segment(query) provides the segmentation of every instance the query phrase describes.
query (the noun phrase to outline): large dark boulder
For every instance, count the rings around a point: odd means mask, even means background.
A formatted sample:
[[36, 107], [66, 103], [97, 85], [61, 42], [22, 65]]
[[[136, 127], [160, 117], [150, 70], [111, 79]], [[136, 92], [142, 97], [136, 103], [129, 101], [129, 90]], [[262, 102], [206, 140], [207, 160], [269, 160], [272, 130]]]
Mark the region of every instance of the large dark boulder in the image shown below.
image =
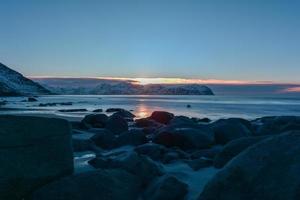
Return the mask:
[[115, 146], [115, 135], [110, 131], [106, 129], [95, 129], [92, 131], [96, 134], [92, 137], [91, 136], [91, 141], [92, 141], [98, 146], [105, 149], [112, 148]]
[[141, 155], [145, 155], [149, 157], [154, 160], [162, 160], [165, 153], [168, 151], [167, 148], [162, 145], [157, 144], [153, 143], [148, 143], [146, 144], [145, 144], [138, 146], [134, 149], [135, 151], [136, 152]]
[[149, 118], [156, 121], [157, 122], [164, 124], [168, 124], [174, 117], [174, 114], [164, 111], [154, 111]]
[[254, 127], [255, 127], [255, 132], [254, 134], [259, 136], [262, 135], [270, 135], [279, 134], [283, 132], [294, 130], [300, 130], [300, 117], [298, 116], [276, 116], [274, 117], [265, 117], [257, 119], [252, 122]]
[[146, 185], [155, 178], [155, 177], [160, 176], [164, 173], [162, 167], [157, 164], [147, 157], [142, 155], [138, 155], [137, 153], [133, 152], [127, 152], [118, 155], [114, 155], [109, 157], [97, 157], [92, 160], [89, 162], [92, 166], [96, 168], [109, 169], [115, 168], [119, 169], [123, 169], [139, 177], [143, 184], [144, 185]]
[[183, 200], [188, 192], [188, 188], [187, 184], [184, 183], [177, 179], [176, 177], [168, 175], [164, 175], [164, 176], [158, 178], [151, 183], [146, 190], [143, 196], [145, 200]]
[[146, 127], [160, 127], [164, 124], [162, 124], [152, 119], [146, 118], [142, 118], [140, 119], [136, 119], [135, 122], [135, 126], [138, 127], [142, 128], [143, 126], [143, 128]]
[[0, 116], [0, 166], [0, 199], [7, 200], [18, 200], [25, 196], [33, 190], [42, 185], [62, 176], [68, 175], [73, 172], [73, 159], [70, 124], [66, 120], [50, 118], [33, 117], [25, 116], [6, 116]]
[[91, 115], [86, 115], [82, 121], [81, 122], [82, 126], [89, 128], [103, 128], [105, 127], [108, 120], [108, 116], [104, 114], [89, 114]]
[[123, 170], [95, 170], [97, 171], [87, 172], [75, 175], [58, 180], [47, 185], [34, 192], [32, 196], [32, 200], [99, 200], [101, 199], [106, 200], [137, 200], [141, 189], [141, 183], [137, 177]]
[[246, 149], [250, 146], [262, 140], [268, 138], [265, 136], [252, 136], [248, 137], [245, 137], [234, 140], [226, 144], [220, 153], [219, 152], [214, 160], [214, 166], [217, 168], [221, 168], [225, 165], [233, 158]]
[[246, 120], [244, 120], [236, 118], [232, 118], [230, 119], [222, 119], [215, 122], [211, 124], [211, 126], [214, 132], [215, 136], [215, 140], [217, 144], [225, 144], [232, 140], [237, 139], [242, 137], [251, 136], [252, 134], [251, 130], [249, 129], [250, 127]]
[[119, 147], [120, 146], [131, 145], [135, 146], [139, 145], [144, 144], [148, 141], [146, 135], [143, 130], [139, 129], [132, 129], [128, 131], [123, 133], [116, 138], [115, 145]]
[[128, 131], [128, 124], [126, 120], [122, 116], [115, 114], [111, 116], [110, 116], [106, 123], [106, 124], [105, 128], [109, 130], [115, 134], [120, 134], [126, 131]]
[[251, 146], [241, 153], [236, 157], [210, 180], [197, 200], [214, 200], [218, 199], [227, 200], [255, 200], [295, 200], [300, 199], [300, 178], [299, 174], [300, 168], [300, 134], [299, 130], [294, 132], [289, 132], [270, 137]]
[[159, 133], [155, 136], [153, 142], [159, 144], [161, 144], [167, 147], [178, 147], [182, 149], [201, 149], [210, 147], [214, 142], [214, 139], [212, 134], [203, 131], [199, 129], [187, 128], [176, 128], [178, 129], [170, 130], [166, 130]]

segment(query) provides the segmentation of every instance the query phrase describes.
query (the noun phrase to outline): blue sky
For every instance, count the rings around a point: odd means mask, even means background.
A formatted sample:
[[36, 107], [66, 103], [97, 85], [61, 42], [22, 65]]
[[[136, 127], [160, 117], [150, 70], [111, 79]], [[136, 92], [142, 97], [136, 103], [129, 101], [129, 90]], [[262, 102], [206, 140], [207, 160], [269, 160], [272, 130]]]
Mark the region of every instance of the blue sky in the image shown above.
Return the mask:
[[21, 72], [28, 76], [35, 76], [110, 77], [172, 77], [229, 80], [290, 82], [299, 82], [300, 64], [300, 1], [284, 0], [235, 0], [135, 0], [109, 0], [105, 1], [51, 0], [36, 1], [30, 0], [0, 0], [0, 61], [16, 70]]

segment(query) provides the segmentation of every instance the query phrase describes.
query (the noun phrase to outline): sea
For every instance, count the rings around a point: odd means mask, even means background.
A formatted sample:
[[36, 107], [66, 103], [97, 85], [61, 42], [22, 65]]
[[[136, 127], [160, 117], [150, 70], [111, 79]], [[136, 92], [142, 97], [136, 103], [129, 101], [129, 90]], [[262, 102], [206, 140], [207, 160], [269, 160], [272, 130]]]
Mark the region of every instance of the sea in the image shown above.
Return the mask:
[[[190, 96], [156, 95], [52, 95], [50, 96], [38, 96], [36, 102], [27, 102], [25, 97], [6, 97], [0, 98], [0, 101], [7, 101], [6, 105], [0, 107], [0, 114], [15, 114], [38, 115], [53, 115], [72, 118], [79, 119], [92, 112], [96, 109], [103, 109], [104, 111], [109, 108], [121, 108], [129, 110], [139, 118], [150, 116], [152, 112], [160, 110], [174, 113], [176, 115], [184, 115], [190, 117], [204, 118], [205, 117], [214, 120], [222, 118], [239, 117], [247, 119], [253, 119], [266, 116], [287, 116], [291, 115], [296, 116], [300, 116], [300, 95], [288, 96], [283, 95], [267, 96], [229, 96], [225, 95], [205, 96]], [[39, 105], [46, 103], [70, 103], [73, 105], [62, 105], [58, 104], [53, 106], [42, 107]], [[59, 112], [63, 109], [85, 109], [88, 111], [78, 112]]]

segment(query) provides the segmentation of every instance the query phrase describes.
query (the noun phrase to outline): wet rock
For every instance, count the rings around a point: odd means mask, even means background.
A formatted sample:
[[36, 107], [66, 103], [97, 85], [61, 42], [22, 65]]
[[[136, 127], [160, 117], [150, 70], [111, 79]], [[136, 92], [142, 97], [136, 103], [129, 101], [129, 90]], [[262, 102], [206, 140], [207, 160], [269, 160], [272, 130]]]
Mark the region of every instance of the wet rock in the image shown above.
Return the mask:
[[107, 113], [116, 112], [124, 110], [125, 109], [119, 108], [108, 108], [106, 111]]
[[32, 196], [32, 200], [51, 200], [55, 199], [60, 200], [87, 200], [85, 199], [94, 200], [104, 199], [107, 200], [137, 200], [141, 189], [141, 183], [137, 177], [123, 170], [95, 170], [97, 171], [87, 172], [67, 177], [51, 183], [45, 186], [34, 192]]
[[135, 126], [138, 127], [161, 127], [162, 125], [162, 124], [157, 122], [154, 120], [147, 118], [143, 118], [135, 120]]
[[222, 151], [223, 147], [222, 145], [216, 145], [212, 147], [207, 149], [203, 149], [192, 152], [190, 156], [192, 160], [193, 159], [204, 158], [214, 159], [218, 153], [220, 153]]
[[106, 123], [105, 128], [109, 130], [115, 134], [120, 134], [124, 132], [128, 131], [128, 124], [126, 120], [122, 117], [118, 115], [113, 115], [109, 117]]
[[37, 102], [38, 100], [36, 98], [32, 97], [28, 97], [27, 100], [29, 102]]
[[217, 144], [225, 144], [232, 140], [237, 139], [243, 137], [250, 136], [253, 134], [252, 133], [247, 127], [245, 124], [247, 123], [239, 119], [233, 118], [231, 119], [222, 119], [215, 122], [211, 125], [213, 130], [215, 134], [215, 140]]
[[143, 131], [144, 130], [138, 129], [132, 129], [128, 131], [121, 134], [116, 138], [116, 143], [115, 141], [116, 146], [120, 146], [131, 145], [135, 146], [139, 145], [144, 144], [148, 141], [146, 135]]
[[196, 124], [195, 123], [192, 119], [191, 119], [185, 116], [176, 116], [171, 120], [170, 121], [168, 125], [171, 126], [179, 127], [177, 126], [184, 127], [190, 127]]
[[126, 110], [122, 109], [123, 110], [120, 110], [114, 113], [115, 114], [122, 116], [123, 118], [127, 118], [132, 119], [136, 117], [135, 115], [130, 112]]
[[162, 160], [162, 161], [164, 164], [168, 164], [173, 162], [179, 160], [180, 158], [179, 154], [175, 151], [169, 151], [171, 152], [167, 152], [164, 156]]
[[83, 126], [90, 128], [103, 128], [105, 127], [108, 120], [108, 116], [104, 114], [89, 114], [91, 115], [86, 115], [82, 121], [81, 122]]
[[174, 117], [174, 114], [164, 111], [154, 111], [149, 118], [156, 121], [157, 122], [164, 124], [168, 124]]
[[245, 137], [234, 140], [226, 144], [220, 153], [218, 153], [214, 161], [214, 166], [217, 168], [221, 168], [225, 166], [230, 160], [246, 149], [250, 146], [259, 142], [262, 140], [268, 138], [265, 136], [259, 136], [255, 137], [254, 136], [250, 137]]
[[149, 157], [154, 160], [162, 160], [162, 159], [164, 155], [167, 151], [167, 148], [166, 148], [162, 145], [157, 144], [153, 143], [148, 143], [146, 144], [145, 144], [138, 146], [134, 149], [138, 154], [145, 155]]
[[160, 176], [164, 173], [162, 167], [157, 164], [147, 157], [142, 155], [138, 155], [137, 153], [133, 152], [126, 152], [126, 153], [115, 155], [111, 157], [99, 157], [95, 158], [89, 162], [93, 167], [97, 168], [110, 169], [114, 168], [123, 169], [139, 177], [143, 184], [144, 185], [146, 185], [155, 178], [155, 177]]
[[286, 131], [296, 130], [300, 130], [300, 117], [294, 116], [278, 116], [274, 117], [264, 117], [256, 120], [252, 122], [256, 130], [255, 131], [255, 135], [261, 136], [262, 135], [272, 135], [279, 134]]
[[96, 109], [92, 111], [95, 113], [103, 112], [103, 109]]
[[106, 129], [91, 129], [93, 130], [88, 130], [94, 133], [96, 134], [89, 140], [93, 141], [94, 144], [102, 148], [106, 149], [113, 148], [115, 145], [115, 135], [110, 131]]
[[0, 186], [0, 199], [6, 200], [15, 199], [20, 199], [41, 185], [60, 177], [71, 174], [73, 171], [73, 159], [71, 139], [71, 131], [69, 123], [65, 120], [60, 119], [36, 117], [22, 116], [14, 116], [2, 115], [0, 118], [0, 125], [1, 129], [0, 134]]
[[165, 175], [159, 178], [158, 178], [152, 182], [143, 195], [145, 200], [180, 200], [185, 199], [185, 197], [188, 192], [188, 185], [180, 181], [174, 176], [169, 175]]
[[92, 143], [91, 138], [94, 134], [83, 133], [81, 134], [73, 134], [72, 137], [72, 141], [73, 151], [75, 152], [88, 151], [92, 149], [91, 147]]
[[164, 131], [163, 131], [157, 134], [154, 138], [153, 142], [158, 143], [156, 144], [161, 144], [167, 147], [178, 147], [182, 149], [201, 149], [210, 147], [214, 142], [213, 137], [214, 136], [210, 134], [198, 129], [188, 128], [178, 128], [174, 130]]
[[191, 160], [187, 160], [186, 163], [195, 171], [197, 171], [203, 168], [210, 167], [213, 165], [213, 161], [212, 159], [202, 158], [197, 158], [199, 159]]
[[300, 132], [298, 131], [285, 133], [273, 136], [253, 145], [240, 154], [227, 164], [225, 168], [215, 175], [208, 183], [199, 197], [198, 200], [211, 200], [215, 199], [230, 200], [254, 200], [252, 199], [261, 200], [272, 199], [272, 200], [295, 199], [300, 199], [300, 194], [299, 190], [300, 180], [299, 172], [300, 168]]

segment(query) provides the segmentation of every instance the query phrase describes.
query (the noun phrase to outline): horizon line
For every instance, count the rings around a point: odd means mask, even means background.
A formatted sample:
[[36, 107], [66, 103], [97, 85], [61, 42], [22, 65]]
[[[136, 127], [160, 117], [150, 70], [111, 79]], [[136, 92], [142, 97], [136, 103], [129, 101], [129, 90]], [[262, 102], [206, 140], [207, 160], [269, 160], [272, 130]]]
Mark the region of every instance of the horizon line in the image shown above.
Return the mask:
[[277, 84], [284, 85], [300, 85], [300, 82], [296, 82], [264, 81], [233, 80], [219, 79], [215, 79], [181, 78], [175, 78], [177, 77], [169, 78], [157, 77], [153, 78], [145, 77], [134, 78], [126, 77], [92, 77], [85, 76], [85, 77], [60, 76], [27, 76], [27, 78], [34, 79], [91, 79], [108, 80], [112, 80], [129, 81], [134, 82], [137, 84], [145, 85], [148, 84], [198, 84], [219, 85], [279, 85]]

